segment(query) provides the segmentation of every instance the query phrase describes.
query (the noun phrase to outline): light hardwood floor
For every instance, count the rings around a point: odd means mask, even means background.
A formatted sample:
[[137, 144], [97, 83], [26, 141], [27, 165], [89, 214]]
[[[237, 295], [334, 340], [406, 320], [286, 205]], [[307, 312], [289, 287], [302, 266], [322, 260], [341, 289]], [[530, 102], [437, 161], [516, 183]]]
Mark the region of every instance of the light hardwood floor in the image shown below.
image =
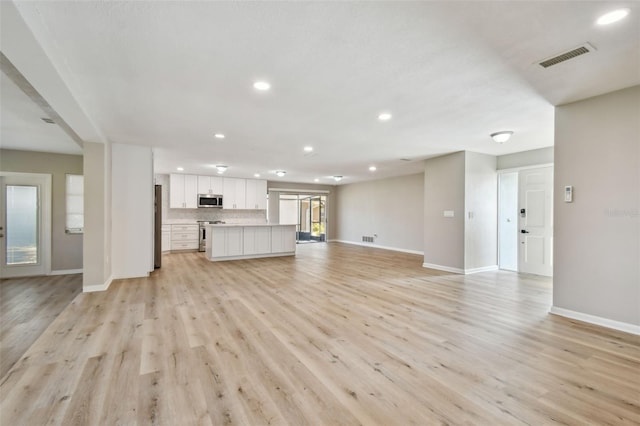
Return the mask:
[[333, 243], [298, 246], [298, 256], [212, 263], [195, 253], [165, 255], [162, 268], [149, 278], [115, 281], [106, 293], [79, 294], [0, 382], [0, 424], [5, 425], [82, 425], [311, 424], [326, 425], [533, 424], [640, 424], [640, 343], [638, 337], [549, 315], [551, 280], [499, 271], [463, 276], [423, 269], [420, 256]]
[[22, 356], [27, 350], [64, 309], [82, 290], [82, 274], [69, 275], [47, 276], [5, 279], [0, 280], [0, 377], [4, 376], [7, 372]]

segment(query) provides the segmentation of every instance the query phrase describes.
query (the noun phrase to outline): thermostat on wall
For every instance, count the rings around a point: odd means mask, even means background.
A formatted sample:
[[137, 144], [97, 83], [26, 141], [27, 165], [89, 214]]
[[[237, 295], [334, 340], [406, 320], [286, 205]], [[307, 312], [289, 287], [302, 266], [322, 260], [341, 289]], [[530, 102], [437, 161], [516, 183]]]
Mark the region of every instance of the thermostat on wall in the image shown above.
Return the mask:
[[565, 186], [564, 193], [564, 201], [568, 203], [571, 203], [573, 200], [573, 186]]

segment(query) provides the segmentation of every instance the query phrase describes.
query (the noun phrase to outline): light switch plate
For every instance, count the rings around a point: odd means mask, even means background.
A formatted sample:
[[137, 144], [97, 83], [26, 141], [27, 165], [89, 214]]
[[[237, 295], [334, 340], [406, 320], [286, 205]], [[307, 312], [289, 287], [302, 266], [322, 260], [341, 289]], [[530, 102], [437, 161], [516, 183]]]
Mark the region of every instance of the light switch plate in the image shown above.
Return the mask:
[[454, 216], [454, 211], [452, 210], [447, 210], [443, 211], [443, 216], [449, 218], [455, 217]]

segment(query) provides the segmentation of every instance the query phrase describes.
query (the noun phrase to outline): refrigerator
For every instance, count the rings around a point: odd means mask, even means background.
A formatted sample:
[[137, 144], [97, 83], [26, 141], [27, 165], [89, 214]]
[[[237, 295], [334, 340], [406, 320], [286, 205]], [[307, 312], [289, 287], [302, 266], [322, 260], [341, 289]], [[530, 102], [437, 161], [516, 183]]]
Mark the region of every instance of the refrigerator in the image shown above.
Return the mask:
[[161, 267], [162, 248], [162, 185], [155, 185], [154, 208], [154, 268], [156, 269]]

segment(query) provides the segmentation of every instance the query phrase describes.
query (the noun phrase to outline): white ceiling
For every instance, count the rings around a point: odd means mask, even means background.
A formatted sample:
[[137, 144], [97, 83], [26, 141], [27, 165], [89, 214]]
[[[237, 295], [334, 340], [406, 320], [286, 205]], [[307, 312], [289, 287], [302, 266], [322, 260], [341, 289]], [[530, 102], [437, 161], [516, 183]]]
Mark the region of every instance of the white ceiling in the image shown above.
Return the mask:
[[[287, 170], [286, 181], [332, 183], [330, 175], [345, 175], [344, 183], [422, 171], [421, 159], [462, 149], [497, 155], [553, 145], [553, 106], [640, 84], [640, 4], [634, 1], [572, 2], [186, 2], [16, 2], [16, 6], [73, 97], [102, 135], [112, 142], [154, 146], [156, 172], [174, 172], [179, 165], [188, 173], [213, 173], [212, 164], [228, 164], [227, 176], [250, 177], [256, 172], [272, 180], [277, 169]], [[544, 70], [537, 62], [586, 42], [598, 50]], [[595, 20], [604, 12], [623, 6], [633, 10], [627, 19], [607, 27], [596, 27]], [[487, 135], [498, 130], [515, 130], [511, 142], [497, 145]], [[258, 94], [251, 86], [256, 79], [269, 80], [273, 90]], [[393, 120], [382, 123], [376, 119], [381, 111], [391, 111]], [[315, 147], [312, 156], [302, 152], [306, 144]], [[227, 136], [222, 142], [212, 136], [219, 131]], [[374, 174], [367, 170], [372, 163], [379, 167]]]

